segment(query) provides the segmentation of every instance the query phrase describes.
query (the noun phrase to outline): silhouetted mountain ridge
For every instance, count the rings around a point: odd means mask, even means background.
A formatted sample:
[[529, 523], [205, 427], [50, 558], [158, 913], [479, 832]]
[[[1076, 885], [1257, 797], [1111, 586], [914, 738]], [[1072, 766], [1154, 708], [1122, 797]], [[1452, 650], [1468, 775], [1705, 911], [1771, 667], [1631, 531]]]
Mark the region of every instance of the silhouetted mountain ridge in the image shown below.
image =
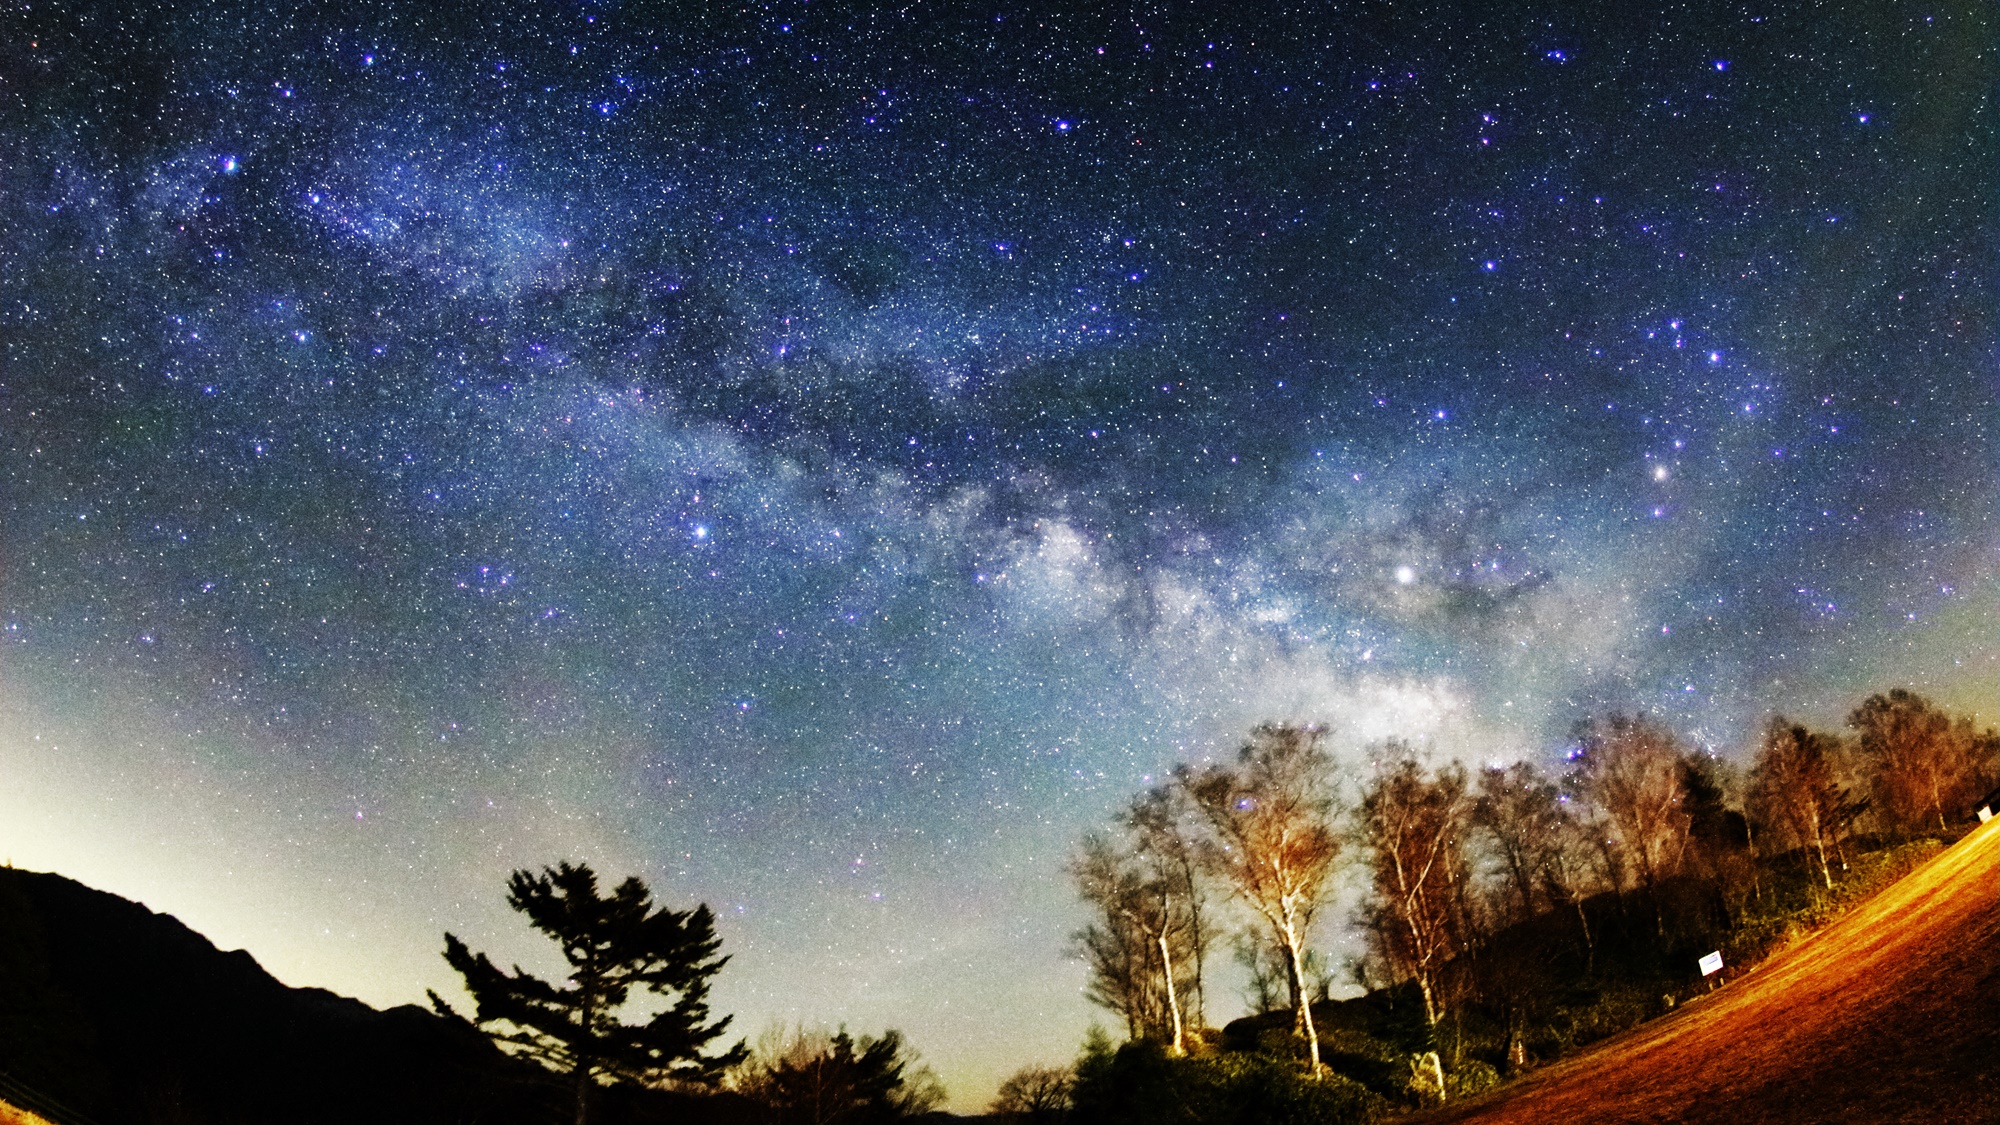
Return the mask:
[[[539, 1068], [506, 1056], [469, 1025], [409, 1004], [384, 1011], [322, 989], [286, 987], [242, 950], [224, 952], [175, 918], [55, 874], [0, 868], [0, 1073], [44, 1102], [30, 1107], [66, 1125], [213, 1125], [350, 1122], [511, 1124], [560, 1120], [562, 1097]], [[718, 1100], [639, 1092], [607, 1095], [596, 1121], [709, 1120], [730, 1116]]]

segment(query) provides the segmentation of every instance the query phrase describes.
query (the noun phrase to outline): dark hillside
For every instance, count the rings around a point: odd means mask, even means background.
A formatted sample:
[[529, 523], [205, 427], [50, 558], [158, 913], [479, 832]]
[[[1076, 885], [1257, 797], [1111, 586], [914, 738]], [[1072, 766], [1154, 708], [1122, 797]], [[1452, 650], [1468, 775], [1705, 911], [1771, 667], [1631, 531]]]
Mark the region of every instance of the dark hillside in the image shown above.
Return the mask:
[[[472, 1028], [410, 1005], [383, 1011], [321, 989], [290, 989], [269, 975], [245, 951], [223, 952], [174, 918], [54, 874], [0, 868], [0, 1074], [45, 1102], [31, 1107], [65, 1124], [136, 1125], [375, 1122], [508, 1124], [562, 1120], [567, 1110], [537, 1068], [507, 1058]], [[719, 1104], [641, 1104], [661, 1099], [607, 1096], [597, 1120], [712, 1119]]]

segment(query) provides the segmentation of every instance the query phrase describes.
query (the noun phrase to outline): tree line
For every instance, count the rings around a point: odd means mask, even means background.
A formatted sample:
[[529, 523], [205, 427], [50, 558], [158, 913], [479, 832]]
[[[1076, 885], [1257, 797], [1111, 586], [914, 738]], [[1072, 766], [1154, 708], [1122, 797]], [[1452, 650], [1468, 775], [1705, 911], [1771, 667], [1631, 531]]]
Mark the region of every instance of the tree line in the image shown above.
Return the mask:
[[2000, 737], [1902, 688], [1869, 697], [1849, 714], [1844, 735], [1773, 716], [1761, 731], [1747, 771], [1689, 744], [1659, 721], [1642, 715], [1608, 714], [1578, 724], [1558, 767], [1526, 761], [1480, 769], [1431, 760], [1403, 741], [1378, 744], [1358, 776], [1338, 769], [1319, 726], [1260, 725], [1228, 762], [1175, 769], [1169, 782], [1140, 794], [1078, 848], [1069, 870], [1092, 918], [1073, 940], [1089, 971], [1088, 996], [1122, 1021], [1127, 1037], [1176, 1058], [1212, 1049], [1218, 1034], [1207, 1029], [1207, 966], [1230, 933], [1257, 990], [1289, 1012], [1290, 1039], [1308, 1075], [1323, 1066], [1313, 1001], [1327, 999], [1334, 979], [1309, 946], [1343, 869], [1366, 885], [1358, 918], [1368, 955], [1346, 968], [1356, 983], [1403, 998], [1415, 1018], [1410, 1087], [1442, 1100], [1448, 1088], [1441, 1029], [1468, 1005], [1496, 1028], [1508, 1067], [1526, 1063], [1526, 1029], [1549, 1005], [1558, 962], [1571, 982], [1598, 979], [1609, 927], [1621, 973], [1637, 955], [1656, 977], [1731, 933], [1774, 896], [1786, 871], [1831, 891], [1854, 856], [1857, 839], [1880, 842], [1956, 832], [2000, 776]]
[[[1526, 1063], [1528, 1028], [1548, 1012], [1562, 962], [1571, 981], [1600, 979], [1603, 959], [1675, 959], [1732, 931], [1789, 871], [1831, 892], [1865, 836], [1876, 842], [1955, 832], [2000, 776], [2000, 736], [1902, 689], [1869, 697], [1849, 715], [1845, 736], [1772, 716], [1744, 773], [1645, 716], [1613, 714], [1580, 723], [1557, 770], [1526, 761], [1476, 770], [1430, 759], [1402, 741], [1379, 744], [1359, 777], [1339, 769], [1319, 726], [1260, 725], [1227, 762], [1175, 768], [1168, 783], [1134, 796], [1107, 830], [1086, 835], [1068, 868], [1093, 917], [1074, 940], [1089, 969], [1088, 997], [1120, 1018], [1137, 1055], [1096, 1040], [1075, 1069], [1028, 1067], [1001, 1087], [995, 1112], [1021, 1120], [1049, 1121], [1096, 1104], [1100, 1120], [1206, 1120], [1200, 1105], [1237, 1119], [1263, 1103], [1284, 1119], [1359, 1120], [1375, 1112], [1372, 1089], [1327, 1072], [1320, 1031], [1336, 976], [1310, 944], [1344, 871], [1365, 883], [1358, 921], [1369, 953], [1346, 969], [1370, 994], [1403, 998], [1406, 1088], [1434, 1101], [1467, 1084], [1461, 1016], [1470, 1009], [1498, 1028], [1507, 1066]], [[665, 909], [637, 877], [604, 891], [588, 864], [513, 872], [507, 902], [559, 948], [568, 974], [559, 982], [499, 966], [447, 932], [444, 955], [477, 1005], [468, 1018], [431, 992], [438, 1013], [476, 1029], [565, 1088], [569, 1117], [583, 1125], [606, 1087], [712, 1093], [704, 1117], [792, 1125], [876, 1125], [921, 1116], [943, 1102], [942, 1087], [895, 1030], [874, 1037], [802, 1027], [723, 1047], [731, 1019], [710, 1013], [709, 984], [726, 963], [709, 908]], [[1285, 1012], [1281, 1041], [1302, 1066], [1264, 1050], [1217, 1054], [1221, 1034], [1210, 1027], [1209, 963], [1227, 945], [1250, 974], [1257, 1008]], [[1207, 1069], [1175, 1072], [1170, 1061], [1202, 1055]], [[1460, 1049], [1444, 1051], [1443, 1027], [1456, 1019]], [[1343, 1030], [1343, 1061], [1351, 1065], [1355, 1040]]]

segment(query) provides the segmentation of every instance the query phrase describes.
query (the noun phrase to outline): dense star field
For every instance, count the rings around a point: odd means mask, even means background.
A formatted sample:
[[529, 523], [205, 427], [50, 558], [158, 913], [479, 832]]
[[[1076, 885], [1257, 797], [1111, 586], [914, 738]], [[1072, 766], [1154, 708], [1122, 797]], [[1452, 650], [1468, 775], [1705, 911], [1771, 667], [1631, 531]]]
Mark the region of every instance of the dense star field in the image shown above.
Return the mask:
[[[711, 902], [729, 953], [714, 999], [749, 1034], [778, 1019], [904, 1029], [967, 1109], [1018, 1064], [1067, 1059], [1092, 1017], [1065, 940], [1083, 918], [1061, 870], [1079, 834], [1177, 762], [1228, 753], [1259, 720], [1324, 721], [1349, 758], [1394, 735], [1473, 761], [1558, 757], [1576, 719], [1640, 708], [1729, 757], [1772, 709], [1832, 727], [1865, 692], [1902, 684], [1994, 722], [1997, 538], [1995, 21], [1989, 5], [1469, 5], [1131, 6], [1089, 15], [1020, 5], [702, 5], [100, 4], [35, 1], [0, 21], [0, 851], [167, 909], [281, 976], [393, 1005], [453, 986], [441, 932], [537, 967], [548, 958], [501, 900], [508, 870], [568, 858], [647, 878], [667, 903]], [[1318, 940], [1336, 959], [1357, 949], [1336, 914]]]

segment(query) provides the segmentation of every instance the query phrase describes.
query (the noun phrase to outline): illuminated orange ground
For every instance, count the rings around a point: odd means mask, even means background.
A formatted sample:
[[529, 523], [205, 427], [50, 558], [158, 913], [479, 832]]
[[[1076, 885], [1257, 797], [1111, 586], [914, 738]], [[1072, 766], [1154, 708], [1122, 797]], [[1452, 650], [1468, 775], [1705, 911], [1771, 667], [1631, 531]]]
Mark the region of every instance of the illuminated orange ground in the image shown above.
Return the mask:
[[1515, 1125], [1711, 1122], [1735, 1125], [1903, 1122], [1925, 1125], [2000, 1123], [2000, 819], [1971, 834], [1839, 921], [1714, 994], [1487, 1097], [1427, 1115], [1423, 1121]]
[[0, 1100], [0, 1125], [52, 1125], [46, 1119]]

